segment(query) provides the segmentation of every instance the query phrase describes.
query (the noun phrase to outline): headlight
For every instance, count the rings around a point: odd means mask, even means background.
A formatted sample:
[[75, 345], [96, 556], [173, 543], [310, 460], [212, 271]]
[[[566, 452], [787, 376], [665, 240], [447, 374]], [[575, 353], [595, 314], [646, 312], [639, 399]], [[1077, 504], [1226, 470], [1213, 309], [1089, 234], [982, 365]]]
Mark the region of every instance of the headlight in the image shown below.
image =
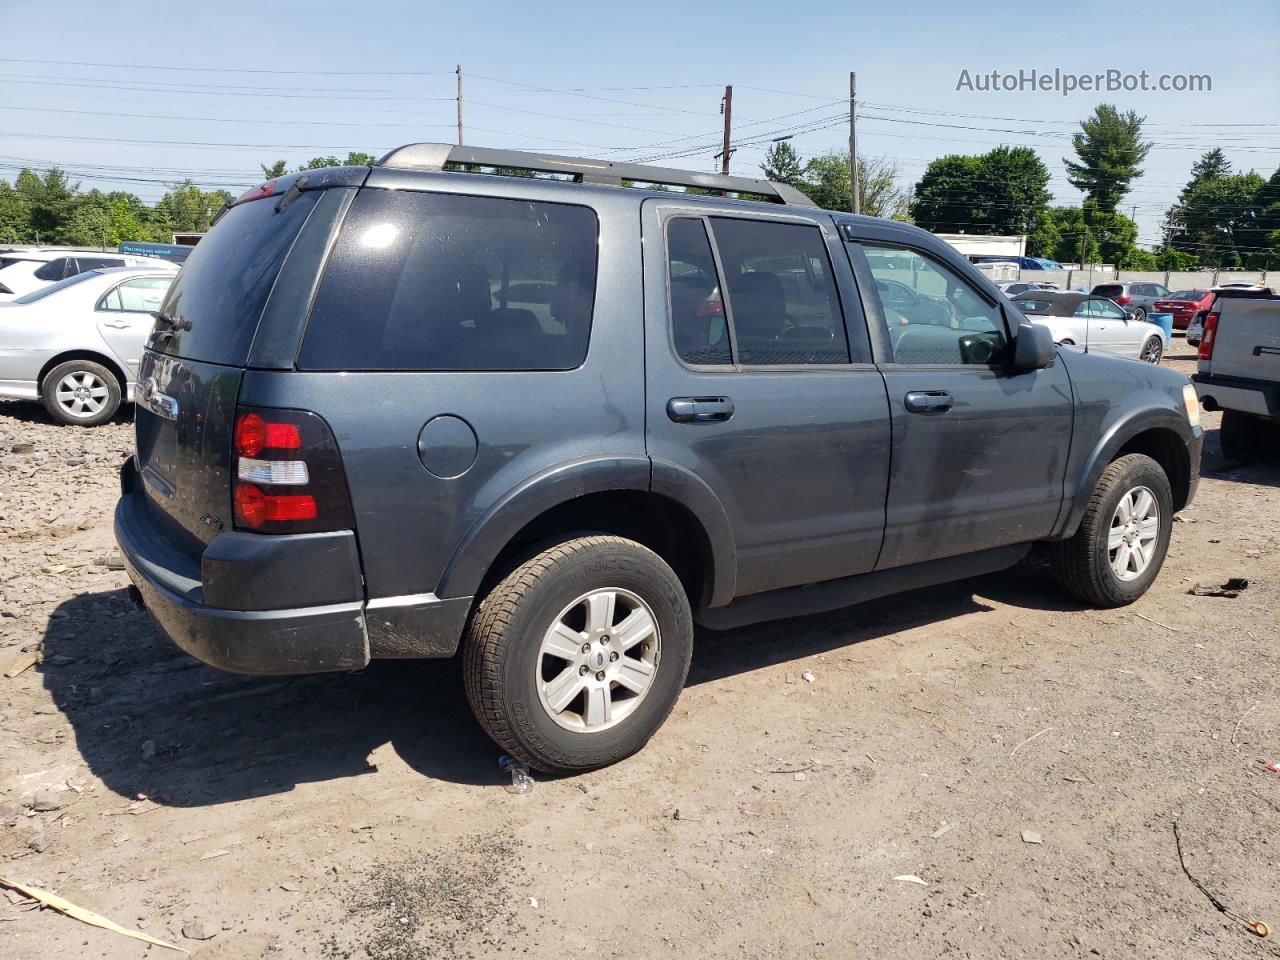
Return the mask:
[[1192, 427], [1196, 427], [1200, 426], [1200, 407], [1197, 392], [1194, 384], [1189, 383], [1184, 385], [1182, 393], [1183, 397], [1184, 405], [1189, 422]]

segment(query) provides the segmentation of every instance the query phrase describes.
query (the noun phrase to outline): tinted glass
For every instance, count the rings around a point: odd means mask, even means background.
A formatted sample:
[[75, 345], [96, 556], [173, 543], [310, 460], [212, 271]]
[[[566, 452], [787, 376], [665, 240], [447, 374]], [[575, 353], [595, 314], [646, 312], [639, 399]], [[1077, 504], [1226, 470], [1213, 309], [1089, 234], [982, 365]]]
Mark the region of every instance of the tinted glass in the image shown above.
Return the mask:
[[738, 364], [752, 365], [848, 363], [849, 355], [840, 307], [821, 230], [816, 226], [719, 218], [710, 219], [724, 272]]
[[1108, 297], [1118, 296], [1123, 294], [1123, 287], [1118, 284], [1106, 284], [1095, 286], [1091, 292], [1094, 295]]
[[118, 259], [86, 257], [77, 257], [75, 260], [75, 268], [76, 272], [83, 272], [94, 269], [125, 266], [125, 261]]
[[1199, 290], [1191, 290], [1189, 291], [1180, 291], [1172, 295], [1170, 299], [1181, 301], [1189, 301], [1193, 302], [1198, 301], [1207, 295], [1207, 291]]
[[1094, 300], [1089, 302], [1092, 306], [1094, 316], [1101, 318], [1116, 319], [1120, 319], [1126, 316], [1125, 311], [1120, 307], [1114, 303], [1108, 300]]
[[1030, 299], [1020, 299], [1015, 301], [1018, 308], [1025, 314], [1049, 314], [1052, 309], [1052, 305], [1049, 301]]
[[230, 209], [193, 250], [160, 309], [165, 315], [191, 329], [174, 329], [174, 334], [152, 344], [152, 348], [168, 354], [209, 362], [236, 365], [244, 363], [270, 290], [291, 245], [316, 202], [320, 191], [307, 191], [277, 213], [278, 197], [246, 202]]
[[363, 189], [354, 202], [317, 295], [299, 360], [301, 368], [320, 370], [561, 370], [579, 367], [586, 358], [595, 289], [598, 227], [595, 213], [586, 207], [519, 200]]
[[[967, 282], [949, 268], [927, 256], [912, 250], [864, 243], [863, 248], [876, 283], [884, 313], [895, 362], [906, 364], [990, 364], [1002, 362], [1007, 354], [1008, 340], [1000, 307], [990, 303]], [[1024, 310], [1026, 301], [1018, 301]]]
[[56, 281], [64, 278], [68, 264], [68, 258], [62, 257], [50, 261], [38, 269], [34, 271], [34, 276], [40, 280], [51, 281]]
[[727, 365], [731, 363], [730, 343], [725, 320], [720, 286], [708, 237], [702, 219], [677, 218], [670, 221], [667, 227], [668, 277], [673, 341], [678, 355], [687, 363], [699, 365]]

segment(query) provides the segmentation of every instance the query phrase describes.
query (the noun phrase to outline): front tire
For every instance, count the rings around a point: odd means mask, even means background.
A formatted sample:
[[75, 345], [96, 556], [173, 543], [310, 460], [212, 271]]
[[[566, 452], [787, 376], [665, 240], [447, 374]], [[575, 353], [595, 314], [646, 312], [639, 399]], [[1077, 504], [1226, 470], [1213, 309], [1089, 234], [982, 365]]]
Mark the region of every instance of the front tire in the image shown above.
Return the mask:
[[1157, 576], [1167, 553], [1172, 527], [1173, 509], [1171, 488], [1167, 475], [1157, 462], [1142, 454], [1130, 454], [1113, 461], [1099, 478], [1077, 531], [1070, 539], [1050, 544], [1050, 563], [1055, 578], [1065, 590], [1086, 603], [1102, 609], [1128, 605], [1143, 595]]
[[480, 724], [499, 747], [530, 766], [547, 773], [581, 772], [612, 764], [641, 749], [670, 713], [686, 680], [692, 648], [693, 628], [688, 598], [675, 572], [656, 554], [636, 542], [613, 536], [592, 534], [546, 548], [511, 571], [479, 602], [464, 640], [464, 675], [467, 697]]
[[77, 359], [60, 364], [48, 372], [41, 384], [41, 399], [46, 410], [52, 418], [62, 424], [82, 426], [97, 426], [109, 420], [118, 410], [121, 400], [121, 387], [114, 374], [102, 365], [88, 360]]
[[1140, 354], [1140, 360], [1153, 364], [1160, 364], [1163, 353], [1163, 340], [1159, 337], [1153, 336], [1146, 341]]

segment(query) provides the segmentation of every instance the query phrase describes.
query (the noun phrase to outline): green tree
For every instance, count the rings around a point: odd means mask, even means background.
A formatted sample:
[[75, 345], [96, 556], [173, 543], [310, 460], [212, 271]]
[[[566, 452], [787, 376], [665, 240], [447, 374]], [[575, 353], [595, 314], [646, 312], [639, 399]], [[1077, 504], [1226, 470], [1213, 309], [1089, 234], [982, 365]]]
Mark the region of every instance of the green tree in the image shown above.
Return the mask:
[[270, 180], [284, 176], [288, 173], [286, 160], [280, 159], [270, 164], [260, 164], [264, 180]]
[[1278, 168], [1259, 191], [1255, 202], [1258, 212], [1254, 226], [1244, 235], [1249, 239], [1247, 261], [1250, 268], [1266, 270], [1280, 269], [1280, 168]]
[[1063, 262], [1097, 262], [1101, 259], [1097, 235], [1089, 229], [1085, 219], [1085, 213], [1082, 207], [1060, 206], [1049, 209], [1048, 214], [1058, 238], [1051, 258]]
[[1000, 235], [1035, 235], [1040, 254], [1053, 242], [1051, 224], [1046, 215], [1051, 196], [1047, 188], [1050, 178], [1050, 172], [1031, 148], [1001, 146], [979, 156], [950, 155], [935, 160], [927, 167], [913, 194], [911, 212], [917, 224], [934, 232]]
[[800, 188], [804, 177], [804, 163], [790, 142], [782, 141], [771, 145], [766, 149], [765, 159], [761, 166], [761, 170], [766, 179], [791, 185]]
[[1200, 262], [1208, 266], [1236, 268], [1244, 266], [1246, 258], [1255, 252], [1261, 238], [1256, 224], [1262, 211], [1258, 201], [1266, 183], [1257, 173], [1238, 174], [1234, 174], [1203, 180], [1188, 191], [1180, 207], [1183, 230], [1175, 244], [1178, 248], [1197, 254]]
[[63, 171], [55, 167], [47, 171], [43, 179], [28, 168], [21, 170], [15, 182], [15, 189], [25, 202], [29, 212], [29, 225], [33, 240], [40, 242], [52, 242], [59, 227], [67, 215], [80, 185], [70, 183]]
[[1112, 104], [1100, 104], [1093, 115], [1081, 122], [1081, 131], [1073, 135], [1072, 143], [1079, 162], [1064, 158], [1069, 182], [1087, 195], [1101, 211], [1110, 212], [1129, 191], [1131, 182], [1142, 175], [1141, 165], [1153, 145], [1142, 140], [1142, 126], [1145, 120], [1131, 110], [1123, 114]]
[[26, 198], [6, 181], [0, 180], [0, 242], [6, 243], [19, 244], [32, 242], [34, 238], [30, 226], [30, 206]]
[[159, 201], [153, 211], [151, 233], [154, 239], [168, 241], [173, 232], [203, 232], [209, 229], [213, 219], [226, 203], [232, 202], [231, 194], [224, 190], [204, 192], [188, 178], [180, 184], [173, 186]]
[[148, 239], [149, 233], [139, 217], [139, 211], [145, 209], [136, 196], [121, 192], [105, 194], [96, 189], [76, 199], [68, 215], [54, 234], [59, 243], [77, 246], [94, 246], [113, 247], [125, 241]]

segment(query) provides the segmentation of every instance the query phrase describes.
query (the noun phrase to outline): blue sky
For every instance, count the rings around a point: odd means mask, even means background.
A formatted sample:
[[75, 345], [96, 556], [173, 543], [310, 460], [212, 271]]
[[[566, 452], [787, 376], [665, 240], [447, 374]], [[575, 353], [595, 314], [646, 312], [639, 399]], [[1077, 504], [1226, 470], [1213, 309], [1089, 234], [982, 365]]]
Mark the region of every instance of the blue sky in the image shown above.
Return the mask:
[[[1266, 177], [1280, 165], [1280, 8], [1276, 0], [1225, 2], [1079, 2], [1057, 5], [1004, 2], [826, 3], [651, 3], [629, 7], [490, 3], [445, 5], [399, 0], [363, 4], [283, 0], [267, 5], [232, 1], [131, 11], [116, 4], [63, 0], [52, 19], [48, 2], [5, 0], [0, 5], [0, 177], [11, 180], [19, 165], [63, 165], [88, 187], [129, 189], [151, 202], [186, 173], [202, 184], [235, 190], [259, 179], [258, 163], [359, 149], [375, 153], [404, 142], [454, 139], [454, 64], [464, 65], [467, 142], [623, 159], [653, 158], [690, 169], [716, 169], [723, 84], [734, 83], [735, 172], [757, 176], [765, 139], [790, 133], [801, 154], [845, 146], [849, 70], [858, 71], [860, 152], [897, 163], [906, 186], [938, 155], [982, 152], [1002, 143], [1034, 145], [1054, 175], [1052, 188], [1059, 202], [1078, 203], [1080, 195], [1064, 181], [1062, 163], [1074, 125], [1104, 99], [1145, 114], [1155, 148], [1126, 206], [1136, 205], [1142, 240], [1156, 239], [1162, 215], [1200, 152], [1220, 144], [1238, 170], [1256, 169]], [[960, 74], [1033, 70], [1089, 74], [1105, 71], [1211, 74], [1211, 92], [957, 92]]]

